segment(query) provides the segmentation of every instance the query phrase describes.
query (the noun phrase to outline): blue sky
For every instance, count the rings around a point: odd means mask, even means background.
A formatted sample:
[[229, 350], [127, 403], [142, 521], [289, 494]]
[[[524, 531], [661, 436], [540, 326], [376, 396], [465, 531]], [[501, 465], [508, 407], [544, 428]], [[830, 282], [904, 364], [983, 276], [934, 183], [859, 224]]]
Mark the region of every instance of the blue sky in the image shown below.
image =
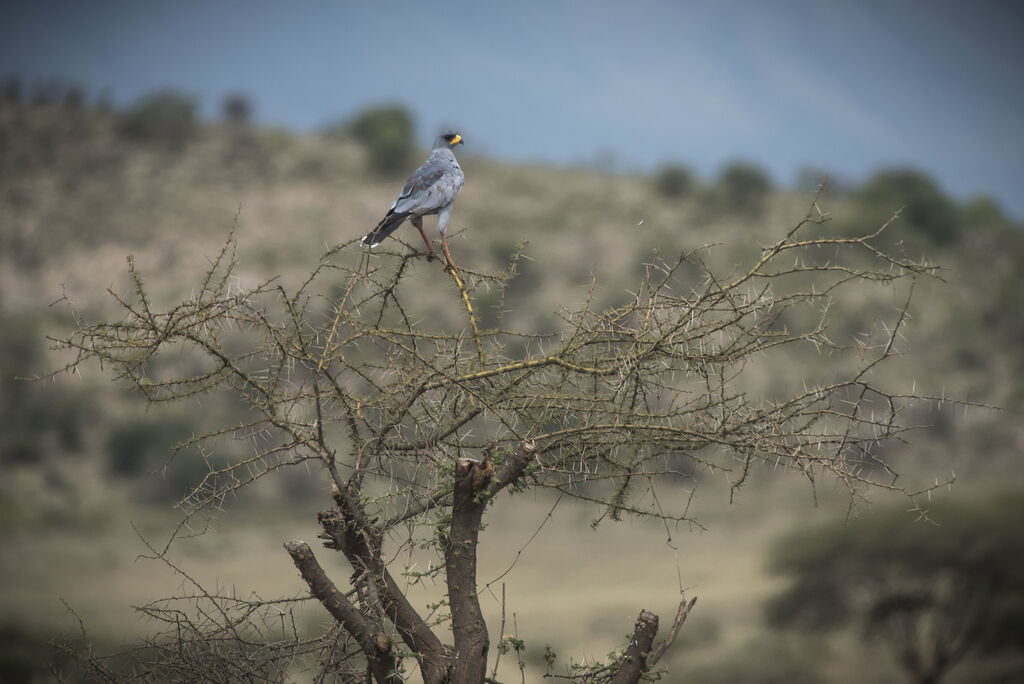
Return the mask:
[[830, 169], [840, 180], [859, 181], [880, 166], [914, 166], [930, 173], [959, 200], [981, 193], [995, 196], [1017, 219], [1024, 216], [1024, 8], [1017, 2], [766, 0], [587, 2], [282, 2], [278, 0], [146, 2], [132, 0], [42, 1], [0, 7], [0, 77], [16, 73], [29, 81], [57, 77], [112, 91], [119, 105], [159, 87], [171, 86], [197, 95], [212, 115], [226, 91], [242, 91], [253, 99], [258, 120], [308, 131], [338, 120], [371, 103], [402, 102], [415, 112], [424, 145], [441, 125], [457, 125], [473, 149], [505, 159], [570, 164], [612, 158], [622, 170], [649, 170], [664, 162], [681, 161], [710, 178], [728, 161], [747, 158], [763, 166], [782, 184], [792, 183], [802, 166]]

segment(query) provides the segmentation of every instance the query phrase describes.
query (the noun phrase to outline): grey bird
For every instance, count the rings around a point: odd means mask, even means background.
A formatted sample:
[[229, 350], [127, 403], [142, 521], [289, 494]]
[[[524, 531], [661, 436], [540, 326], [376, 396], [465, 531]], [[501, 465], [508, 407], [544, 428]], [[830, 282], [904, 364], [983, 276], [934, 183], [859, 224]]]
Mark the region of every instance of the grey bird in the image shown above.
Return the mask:
[[448, 247], [446, 232], [454, 201], [464, 182], [464, 174], [452, 151], [456, 145], [464, 143], [461, 134], [445, 130], [436, 138], [426, 162], [411, 175], [387, 213], [374, 229], [362, 239], [362, 243], [372, 248], [377, 246], [408, 218], [419, 231], [427, 247], [426, 256], [433, 259], [435, 253], [422, 225], [422, 216], [435, 214], [439, 217], [437, 227], [440, 232], [447, 264], [446, 269], [457, 270]]

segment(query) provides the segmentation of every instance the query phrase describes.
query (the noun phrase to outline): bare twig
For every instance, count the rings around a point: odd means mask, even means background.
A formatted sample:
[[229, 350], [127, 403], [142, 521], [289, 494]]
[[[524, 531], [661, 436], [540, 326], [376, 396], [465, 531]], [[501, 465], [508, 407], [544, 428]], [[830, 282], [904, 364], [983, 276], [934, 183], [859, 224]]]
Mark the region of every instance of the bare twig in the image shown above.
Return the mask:
[[697, 597], [693, 597], [688, 603], [685, 599], [680, 602], [676, 615], [671, 628], [667, 636], [649, 656], [647, 660], [648, 667], [652, 667], [657, 664], [671, 646], [692, 609], [697, 601]]

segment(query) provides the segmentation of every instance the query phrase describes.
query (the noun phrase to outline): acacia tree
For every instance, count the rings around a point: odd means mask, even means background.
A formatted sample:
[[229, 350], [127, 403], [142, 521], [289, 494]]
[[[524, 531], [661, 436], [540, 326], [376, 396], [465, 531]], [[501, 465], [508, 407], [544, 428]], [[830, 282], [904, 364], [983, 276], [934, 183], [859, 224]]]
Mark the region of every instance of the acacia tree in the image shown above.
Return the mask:
[[973, 657], [1014, 656], [1018, 670], [1023, 650], [1020, 637], [1024, 628], [1024, 542], [1019, 531], [1024, 520], [1024, 497], [1003, 495], [980, 503], [948, 502], [928, 507], [928, 522], [907, 515], [904, 509], [885, 510], [851, 522], [840, 521], [797, 532], [778, 541], [771, 560], [773, 570], [789, 579], [791, 584], [768, 603], [768, 618], [773, 625], [803, 628], [816, 631], [852, 628], [860, 632], [866, 643], [888, 650], [911, 681], [921, 684], [939, 684], [956, 665]]
[[[312, 595], [335, 620], [334, 628], [314, 638], [280, 627], [290, 602], [262, 602], [210, 593], [195, 583], [192, 611], [167, 598], [143, 609], [169, 626], [149, 642], [133, 676], [173, 675], [199, 679], [279, 678], [302, 663], [321, 681], [400, 681], [414, 665], [425, 682], [485, 682], [491, 645], [477, 594], [477, 544], [486, 508], [505, 490], [549, 489], [602, 507], [612, 520], [626, 514], [686, 521], [687, 502], [657, 492], [666, 481], [702, 468], [730, 473], [736, 488], [760, 461], [792, 469], [812, 479], [831, 474], [858, 496], [865, 487], [899, 488], [885, 475], [877, 481], [864, 468], [878, 444], [904, 434], [901, 412], [914, 397], [879, 385], [877, 369], [896, 354], [910, 299], [901, 300], [894, 317], [849, 347], [835, 344], [827, 334], [830, 306], [843, 292], [934, 274], [931, 265], [892, 257], [874, 246], [883, 229], [853, 239], [822, 235], [825, 219], [815, 200], [806, 217], [747, 265], [726, 275], [706, 265], [707, 247], [649, 264], [632, 301], [615, 308], [562, 311], [556, 332], [544, 335], [480, 327], [472, 303], [484, 289], [503, 289], [516, 274], [518, 253], [501, 274], [460, 271], [440, 293], [460, 312], [463, 324], [447, 326], [417, 306], [416, 252], [384, 251], [367, 260], [354, 241], [331, 249], [298, 287], [290, 289], [271, 279], [253, 287], [238, 287], [234, 239], [230, 238], [190, 297], [169, 308], [156, 308], [134, 263], [128, 260], [133, 291], [117, 298], [124, 315], [116, 321], [79, 323], [60, 345], [77, 353], [69, 368], [92, 359], [155, 402], [186, 401], [222, 389], [243, 400], [253, 418], [193, 440], [202, 446], [228, 434], [251, 440], [255, 453], [214, 467], [186, 500], [188, 516], [222, 502], [227, 495], [287, 468], [319, 463], [333, 498], [317, 518], [324, 547], [342, 553], [353, 571], [344, 586], [329, 577], [311, 545], [295, 539], [284, 544]], [[693, 604], [684, 600], [664, 641], [654, 646], [659, 617], [642, 610], [627, 648], [604, 664], [569, 666], [556, 676], [585, 681], [637, 682], [661, 659]], [[791, 346], [829, 351], [837, 370], [821, 382], [805, 379], [799, 390], [751, 393], [746, 371]], [[395, 578], [398, 551], [425, 540], [442, 560], [427, 573], [447, 586], [446, 613], [412, 605]], [[187, 376], [155, 377], [149, 368], [164, 351], [185, 347], [201, 360], [201, 370]], [[91, 659], [89, 667], [113, 677], [102, 659]], [[503, 640], [494, 657], [518, 645]]]

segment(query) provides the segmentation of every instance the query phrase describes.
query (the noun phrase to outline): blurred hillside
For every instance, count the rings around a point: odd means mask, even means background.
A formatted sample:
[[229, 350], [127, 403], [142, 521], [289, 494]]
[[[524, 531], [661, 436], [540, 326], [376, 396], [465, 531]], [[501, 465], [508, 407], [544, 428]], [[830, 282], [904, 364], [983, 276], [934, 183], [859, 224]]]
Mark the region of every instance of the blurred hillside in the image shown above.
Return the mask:
[[[147, 407], [95, 368], [44, 382], [24, 382], [68, 361], [47, 351], [45, 336], [67, 332], [74, 314], [94, 319], [116, 310], [108, 290], [128, 292], [126, 256], [132, 254], [157, 306], [170, 305], [189, 292], [234, 229], [241, 278], [255, 282], [274, 277], [291, 286], [300, 283], [331, 246], [361, 237], [387, 209], [404, 177], [426, 154], [414, 146], [412, 119], [393, 107], [371, 111], [316, 136], [250, 126], [244, 97], [225, 101], [223, 122], [200, 122], [187, 96], [158, 92], [125, 112], [84, 105], [80, 96], [29, 102], [9, 91], [0, 113], [0, 527], [7, 542], [1, 572], [0, 622], [29, 625], [32, 634], [63, 629], [57, 596], [83, 599], [79, 583], [110, 575], [138, 552], [121, 534], [132, 519], [161, 537], [173, 523], [172, 503], [206, 470], [200, 455], [185, 450], [165, 469], [171, 445], [237, 417], [237, 408], [208, 397], [195, 406]], [[523, 256], [508, 290], [480, 295], [475, 303], [486, 324], [543, 334], [559, 328], [558, 311], [582, 306], [596, 281], [595, 306], [609, 306], [630, 299], [653, 256], [697, 250], [723, 274], [748, 264], [806, 214], [818, 177], [796, 190], [780, 190], [758, 168], [737, 162], [712, 181], [697, 178], [682, 165], [666, 167], [651, 177], [613, 175], [596, 169], [511, 166], [474, 155], [472, 139], [459, 155], [467, 179], [449, 227], [453, 254], [460, 267], [479, 272], [501, 270], [522, 244]], [[913, 421], [923, 426], [908, 444], [888, 447], [905, 476], [926, 485], [956, 472], [958, 496], [982, 498], [992, 491], [1024, 488], [1019, 461], [1024, 445], [1024, 233], [989, 199], [956, 204], [922, 171], [888, 168], [860, 187], [827, 189], [819, 206], [834, 218], [819, 229], [849, 235], [877, 228], [904, 207], [880, 241], [889, 250], [940, 264], [943, 280], [917, 282], [904, 361], [888, 371], [892, 385], [1001, 408], [989, 410], [938, 402], [921, 405]], [[738, 519], [713, 481], [697, 515], [718, 526], [698, 545], [708, 555], [691, 570], [706, 613], [684, 628], [706, 664], [757, 633], [750, 622], [733, 638], [720, 634], [730, 619], [748, 621], [766, 584], [756, 554], [777, 534], [809, 515], [811, 497], [802, 483], [760, 474], [766, 494], [752, 494]], [[279, 547], [288, 520], [310, 522], [325, 498], [313, 478], [291, 472], [237, 505], [264, 523], [280, 576], [272, 586], [299, 588]], [[856, 336], [906, 295], [867, 289], [838, 306], [830, 335], [837, 344], [855, 344]], [[411, 294], [433, 318], [465, 325], [447, 295], [448, 278], [434, 261], [413, 264], [423, 288]], [[754, 372], [762, 389], [830, 371], [829, 357], [793, 354]], [[733, 583], [715, 599], [717, 553], [736, 553], [734, 539], [746, 540]], [[628, 629], [634, 598], [615, 597], [627, 617], [598, 632], [591, 623], [581, 636], [615, 639]], [[114, 641], [145, 625], [126, 627], [120, 612], [103, 619], [95, 611], [85, 616]], [[487, 533], [519, 540], [522, 530], [505, 522]], [[136, 602], [155, 589], [146, 580], [138, 590], [125, 588]], [[416, 231], [403, 227], [396, 236], [418, 249]], [[50, 553], [62, 555], [75, 577], [59, 572]], [[250, 562], [236, 561], [244, 576], [261, 583]], [[290, 508], [288, 515], [267, 515], [266, 503]], [[601, 622], [602, 599], [593, 599], [594, 622]], [[783, 507], [767, 516], [752, 502]], [[572, 514], [568, 524], [586, 527], [585, 515]], [[757, 596], [735, 591], [742, 584], [757, 588]], [[550, 505], [541, 501], [527, 526]], [[212, 567], [199, 570], [218, 581]]]

